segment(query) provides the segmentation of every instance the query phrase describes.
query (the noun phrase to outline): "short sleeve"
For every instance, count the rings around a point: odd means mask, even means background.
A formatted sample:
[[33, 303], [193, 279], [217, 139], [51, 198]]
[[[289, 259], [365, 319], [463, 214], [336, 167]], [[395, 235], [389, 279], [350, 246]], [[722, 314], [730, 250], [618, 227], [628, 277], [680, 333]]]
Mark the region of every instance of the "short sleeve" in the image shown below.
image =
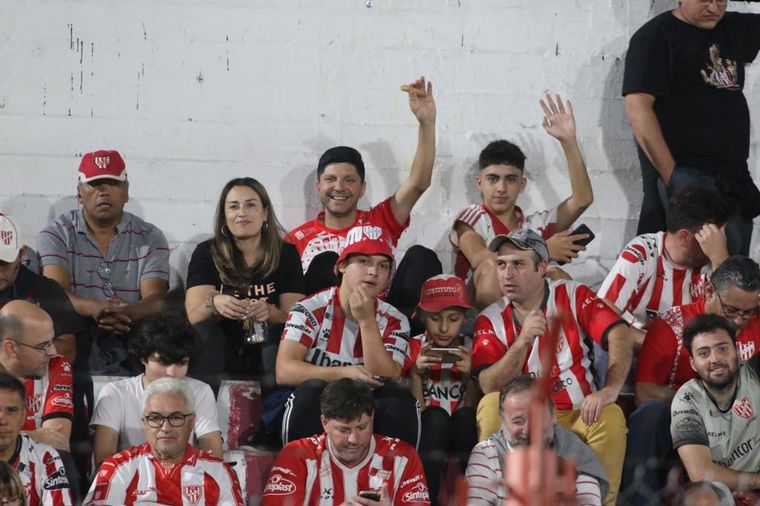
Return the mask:
[[121, 431], [122, 423], [126, 415], [124, 409], [126, 407], [122, 401], [122, 396], [115, 383], [108, 383], [101, 388], [100, 393], [96, 401], [92, 417], [90, 421], [90, 426], [101, 425], [112, 429], [118, 433]]
[[37, 485], [40, 492], [40, 504], [48, 506], [69, 506], [73, 504], [73, 500], [69, 481], [62, 460], [58, 451], [46, 445], [41, 464], [45, 465], [44, 472], [39, 468], [37, 475], [39, 480], [45, 480]]
[[[629, 312], [630, 319], [634, 318], [630, 313], [635, 305], [635, 300], [638, 295], [638, 281], [645, 273], [644, 268], [646, 258], [641, 246], [634, 240], [625, 247], [604, 280], [598, 292], [598, 296], [605, 299], [616, 307], [623, 313]], [[634, 326], [643, 326], [643, 322], [634, 322]]]
[[294, 245], [287, 243], [283, 243], [278, 270], [281, 274], [277, 289], [280, 294], [285, 293], [306, 294], [304, 275], [301, 266], [301, 261], [297, 250]]
[[292, 308], [288, 315], [283, 332], [281, 336], [281, 340], [288, 340], [298, 342], [309, 350], [313, 345], [316, 340], [320, 325], [318, 320], [314, 316], [309, 309], [302, 304], [296, 303]]
[[735, 17], [736, 27], [740, 35], [740, 40], [742, 41], [743, 51], [742, 58], [748, 63], [753, 61], [760, 50], [760, 14], [741, 13], [733, 13], [732, 17]]
[[59, 265], [64, 267], [71, 273], [71, 268], [67, 251], [67, 242], [65, 233], [56, 221], [54, 223], [42, 230], [38, 236], [37, 247], [40, 259], [40, 262], [43, 267], [49, 265]]
[[409, 451], [407, 456], [408, 460], [401, 478], [399, 488], [395, 492], [393, 500], [393, 504], [430, 505], [430, 498], [423, 467], [419, 456], [413, 448], [409, 447]]
[[393, 238], [394, 246], [397, 244], [398, 240], [403, 232], [410, 224], [410, 218], [407, 218], [406, 222], [402, 224], [398, 222], [392, 210], [391, 202], [392, 196], [385, 200], [371, 209], [368, 214], [367, 218], [363, 222], [371, 223], [380, 226], [389, 232]]
[[162, 231], [158, 228], [154, 227], [151, 233], [151, 238], [147, 255], [140, 277], [140, 282], [150, 279], [160, 279], [169, 282], [169, 250], [168, 243]]
[[301, 447], [295, 446], [296, 441], [285, 446], [277, 455], [264, 488], [262, 498], [262, 506], [273, 506], [301, 504], [305, 504], [306, 485], [307, 473], [304, 451]]
[[678, 391], [671, 404], [671, 434], [674, 450], [681, 446], [693, 444], [707, 446], [709, 447], [709, 440], [702, 416], [698, 408], [693, 402], [693, 395], [688, 383]]
[[73, 378], [71, 366], [64, 358], [59, 356], [52, 359], [50, 369], [49, 367], [48, 391], [45, 398], [45, 405], [43, 413], [42, 421], [54, 418], [61, 418], [73, 419]]
[[648, 327], [645, 339], [639, 352], [635, 377], [635, 383], [650, 383], [662, 386], [670, 386], [670, 377], [672, 373], [676, 350], [676, 338], [671, 327], [661, 318], [655, 318]]
[[196, 418], [194, 430], [196, 437], [201, 437], [207, 434], [221, 430], [218, 424], [218, 416], [217, 407], [212, 390], [208, 384], [198, 381], [194, 387], [195, 392], [195, 408]]
[[665, 36], [660, 26], [661, 18], [656, 18], [640, 28], [631, 39], [626, 57], [623, 80], [623, 95], [634, 93], [646, 93], [658, 97], [667, 97], [671, 92], [671, 81], [672, 77], [669, 68], [669, 50]]
[[394, 316], [385, 314], [385, 318], [389, 321], [383, 330], [382, 341], [387, 352], [391, 354], [393, 360], [403, 367], [408, 351], [408, 344], [410, 329], [408, 320], [404, 315], [400, 313]]
[[495, 363], [507, 352], [507, 348], [501, 341], [497, 335], [490, 319], [483, 315], [481, 315], [476, 318], [473, 337], [474, 341], [472, 356], [472, 371], [475, 376], [483, 369]]
[[212, 259], [210, 249], [211, 241], [205, 241], [198, 244], [192, 254], [188, 269], [186, 284], [188, 289], [197, 286], [206, 285], [219, 286], [219, 276]]
[[586, 335], [590, 337], [606, 350], [606, 338], [609, 331], [615, 326], [620, 324], [627, 325], [616, 312], [611, 309], [607, 304], [596, 296], [586, 285], [578, 284], [575, 288], [575, 299], [577, 320]]

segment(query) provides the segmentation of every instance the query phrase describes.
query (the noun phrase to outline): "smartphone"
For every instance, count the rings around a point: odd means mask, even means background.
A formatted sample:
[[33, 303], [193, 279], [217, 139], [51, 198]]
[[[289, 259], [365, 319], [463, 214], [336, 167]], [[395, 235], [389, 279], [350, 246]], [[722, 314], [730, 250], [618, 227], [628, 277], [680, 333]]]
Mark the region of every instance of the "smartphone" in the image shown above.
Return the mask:
[[359, 497], [367, 499], [378, 502], [380, 501], [381, 497], [380, 493], [376, 491], [360, 491], [358, 495], [359, 495]]
[[[585, 246], [591, 242], [595, 238], [595, 234], [589, 229], [587, 225], [583, 224], [575, 228], [569, 235], [583, 234], [587, 234], [589, 236], [586, 238], [573, 241], [574, 244], [581, 246]], [[556, 262], [560, 265], [563, 265], [567, 262]]]
[[460, 351], [458, 348], [439, 348], [433, 347], [428, 350], [426, 354], [437, 356], [441, 358], [441, 362], [446, 363], [455, 363], [462, 359], [460, 356], [454, 353]]

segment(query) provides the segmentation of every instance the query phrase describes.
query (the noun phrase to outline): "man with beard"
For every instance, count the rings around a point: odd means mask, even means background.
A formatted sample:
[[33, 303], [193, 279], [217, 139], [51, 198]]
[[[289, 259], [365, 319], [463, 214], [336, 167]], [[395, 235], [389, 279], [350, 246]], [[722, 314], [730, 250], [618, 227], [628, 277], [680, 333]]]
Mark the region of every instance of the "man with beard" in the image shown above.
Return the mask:
[[760, 488], [760, 454], [757, 450], [760, 443], [760, 428], [757, 422], [757, 410], [760, 405], [760, 356], [756, 355], [740, 366], [735, 345], [736, 331], [733, 325], [721, 315], [705, 314], [693, 318], [684, 330], [683, 338], [690, 355], [690, 364], [699, 376], [687, 382], [678, 390], [671, 407], [671, 433], [674, 447], [678, 452], [691, 481], [711, 480], [723, 483], [733, 490], [748, 490]]
[[[469, 486], [467, 505], [495, 505], [504, 504], [506, 492], [503, 486], [495, 487], [494, 483], [501, 483], [506, 475], [506, 455], [517, 449], [528, 445], [531, 437], [530, 428], [531, 390], [535, 381], [530, 375], [522, 375], [514, 378], [501, 389], [499, 402], [502, 428], [487, 439], [477, 444], [471, 453], [466, 473]], [[576, 481], [576, 504], [599, 505], [607, 493], [609, 486], [604, 470], [593, 452], [578, 436], [564, 429], [554, 421], [554, 404], [548, 400], [542, 437], [546, 445], [553, 448], [559, 457], [574, 461], [578, 473]]]

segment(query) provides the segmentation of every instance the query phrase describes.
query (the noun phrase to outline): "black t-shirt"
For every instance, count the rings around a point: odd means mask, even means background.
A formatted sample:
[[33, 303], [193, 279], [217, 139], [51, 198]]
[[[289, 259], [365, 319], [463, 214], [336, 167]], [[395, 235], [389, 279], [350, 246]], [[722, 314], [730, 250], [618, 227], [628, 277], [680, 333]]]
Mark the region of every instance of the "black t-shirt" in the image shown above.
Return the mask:
[[55, 337], [65, 334], [77, 334], [84, 330], [85, 321], [76, 312], [67, 294], [59, 284], [53, 280], [37, 274], [32, 271], [25, 266], [21, 265], [16, 280], [13, 285], [0, 294], [0, 308], [12, 300], [26, 300], [37, 304], [50, 315], [53, 321]]
[[[193, 253], [188, 267], [187, 288], [203, 285], [211, 285], [226, 294], [239, 296], [241, 298], [247, 298], [250, 289], [250, 296], [255, 299], [265, 297], [270, 304], [279, 305], [279, 295], [285, 293], [305, 293], [304, 279], [299, 255], [294, 245], [287, 243], [283, 243], [278, 268], [269, 276], [265, 278], [252, 279], [250, 285], [243, 287], [237, 287], [223, 286], [217, 270], [213, 262], [210, 249], [213, 240], [208, 240], [199, 244]], [[223, 321], [222, 325], [226, 327], [231, 325], [239, 330], [241, 326], [241, 322]]]
[[642, 26], [632, 37], [626, 59], [622, 94], [641, 92], [656, 96], [654, 109], [667, 143], [677, 164], [715, 171], [746, 170], [746, 163], [749, 153], [749, 112], [743, 90], [745, 76], [744, 65], [754, 59], [760, 49], [760, 15], [728, 12], [713, 30], [701, 29], [680, 20], [669, 11], [659, 15]]

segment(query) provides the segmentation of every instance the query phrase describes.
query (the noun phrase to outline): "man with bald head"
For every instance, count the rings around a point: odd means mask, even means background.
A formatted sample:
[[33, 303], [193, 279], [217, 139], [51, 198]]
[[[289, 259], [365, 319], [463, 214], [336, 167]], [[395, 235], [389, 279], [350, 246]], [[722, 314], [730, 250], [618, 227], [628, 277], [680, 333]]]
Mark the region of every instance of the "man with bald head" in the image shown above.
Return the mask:
[[26, 392], [26, 419], [22, 428], [35, 441], [48, 444], [59, 450], [69, 451], [73, 411], [71, 366], [65, 358], [57, 354], [54, 342], [54, 330], [52, 318], [43, 310], [34, 304], [23, 300], [15, 300], [8, 303], [0, 309], [0, 369], [17, 378], [25, 384]]

